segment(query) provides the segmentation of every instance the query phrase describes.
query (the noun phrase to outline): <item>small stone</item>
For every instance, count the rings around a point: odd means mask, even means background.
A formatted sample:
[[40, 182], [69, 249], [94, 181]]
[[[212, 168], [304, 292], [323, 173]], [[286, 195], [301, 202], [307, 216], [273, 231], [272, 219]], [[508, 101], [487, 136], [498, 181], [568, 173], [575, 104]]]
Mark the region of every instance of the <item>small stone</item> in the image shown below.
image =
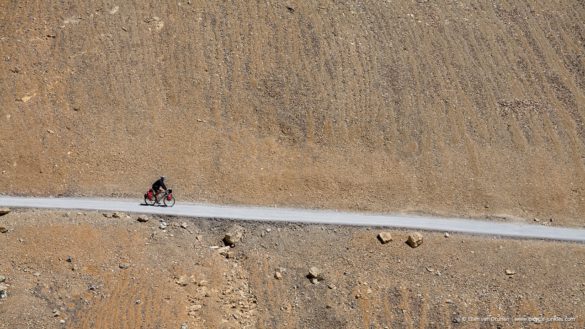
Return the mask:
[[392, 237], [390, 232], [380, 232], [377, 237], [379, 241], [383, 244], [385, 244], [391, 241], [392, 241]]
[[184, 287], [185, 286], [187, 286], [190, 280], [188, 279], [190, 278], [185, 275], [181, 276], [180, 276], [176, 281], [177, 284]]
[[190, 312], [198, 311], [202, 309], [202, 305], [196, 304], [194, 305], [189, 306], [188, 311], [189, 309], [189, 313]]
[[0, 299], [4, 299], [7, 298], [8, 294], [7, 293], [7, 288], [8, 288], [4, 283], [0, 283]]
[[40, 272], [36, 272], [32, 274], [34, 275], [32, 276], [38, 277], [42, 274]]
[[139, 222], [143, 222], [141, 223], [147, 222], [149, 221], [149, 217], [145, 215], [140, 215], [142, 216], [138, 216], [137, 221]]
[[231, 247], [230, 246], [226, 246], [217, 249], [218, 253], [223, 256], [228, 257], [230, 252]]
[[210, 283], [206, 280], [202, 280], [198, 282], [198, 286], [203, 287], [205, 287]]
[[280, 272], [276, 271], [274, 275], [274, 278], [278, 280], [281, 280], [282, 278], [282, 274]]
[[143, 302], [139, 299], [138, 298], [135, 302], [136, 305], [138, 305], [142, 303]]
[[0, 275], [0, 283], [2, 283], [6, 281], [6, 277], [2, 275]]
[[4, 226], [0, 226], [0, 233], [7, 233], [8, 231], [9, 230], [5, 227]]
[[184, 229], [187, 229], [188, 228], [188, 224], [185, 222], [184, 222], [180, 224], [180, 227]]
[[60, 312], [56, 309], [55, 308], [52, 312], [54, 317], [56, 317], [60, 316]]
[[66, 260], [67, 262], [71, 263], [73, 260], [71, 256], [68, 256]]
[[444, 236], [445, 238], [449, 238], [450, 236], [450, 234], [446, 232], [445, 231]]
[[188, 329], [188, 325], [185, 323], [181, 324], [181, 325], [180, 329]]
[[168, 224], [165, 222], [161, 222], [159, 226], [159, 227], [161, 230], [165, 230], [167, 228]]
[[130, 266], [130, 264], [128, 263], [120, 263], [119, 266], [120, 269], [128, 269]]
[[516, 272], [514, 270], [506, 269], [505, 272], [506, 275], [511, 276], [516, 274]]
[[408, 236], [407, 243], [407, 244], [413, 248], [417, 248], [419, 246], [423, 243], [423, 238], [422, 234], [418, 232], [414, 232]]
[[327, 287], [332, 290], [335, 290], [336, 288], [336, 286], [332, 284], [328, 284]]
[[122, 214], [117, 212], [114, 212], [112, 215], [113, 218], [121, 218], [122, 216]]
[[60, 324], [65, 324], [66, 322], [66, 320], [62, 319], [58, 322], [60, 322]]
[[12, 211], [8, 208], [0, 208], [0, 216], [3, 216], [8, 214]]

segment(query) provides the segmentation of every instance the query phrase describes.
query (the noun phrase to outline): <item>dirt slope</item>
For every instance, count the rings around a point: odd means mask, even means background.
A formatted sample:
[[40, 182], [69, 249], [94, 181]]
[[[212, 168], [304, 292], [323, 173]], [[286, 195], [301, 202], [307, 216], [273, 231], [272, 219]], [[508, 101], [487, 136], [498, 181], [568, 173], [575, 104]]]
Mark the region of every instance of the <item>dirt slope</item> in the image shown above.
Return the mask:
[[[179, 329], [183, 323], [190, 328], [554, 328], [582, 328], [585, 324], [585, 249], [583, 245], [548, 242], [495, 239], [425, 233], [423, 245], [414, 250], [404, 243], [408, 232], [392, 231], [393, 241], [383, 246], [376, 238], [378, 230], [330, 226], [277, 225], [242, 222], [243, 238], [229, 252], [229, 258], [222, 256], [214, 246], [223, 246], [222, 239], [234, 222], [152, 217], [148, 223], [137, 223], [136, 215], [111, 218], [112, 214], [34, 211], [14, 212], [0, 219], [0, 225], [9, 230], [0, 234], [0, 275], [6, 276], [8, 297], [0, 300], [0, 328], [72, 328], [79, 329], [162, 328]], [[311, 266], [318, 266], [323, 271], [323, 280], [313, 285], [306, 277]], [[159, 220], [164, 220], [169, 226], [162, 231]], [[514, 271], [514, 275], [506, 275], [506, 270]], [[275, 279], [276, 272], [281, 273], [281, 279]]]
[[151, 1], [1, 1], [0, 6], [0, 193], [47, 195], [139, 195], [161, 172], [167, 175], [182, 199], [231, 203], [274, 204], [389, 211], [417, 211], [478, 216], [503, 214], [548, 219], [571, 225], [582, 224], [585, 211], [585, 4], [581, 1], [269, 1], [183, 1], [170, 3]]

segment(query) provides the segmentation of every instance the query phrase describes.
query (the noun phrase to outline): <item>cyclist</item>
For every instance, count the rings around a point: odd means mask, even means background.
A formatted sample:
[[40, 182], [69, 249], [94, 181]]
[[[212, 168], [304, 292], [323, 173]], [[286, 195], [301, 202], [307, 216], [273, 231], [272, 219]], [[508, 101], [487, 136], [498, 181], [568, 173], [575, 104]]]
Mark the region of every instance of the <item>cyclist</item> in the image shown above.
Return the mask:
[[167, 190], [167, 188], [164, 182], [165, 180], [165, 176], [161, 176], [159, 179], [152, 184], [152, 189], [155, 194], [155, 195], [159, 195], [159, 193], [161, 193]]

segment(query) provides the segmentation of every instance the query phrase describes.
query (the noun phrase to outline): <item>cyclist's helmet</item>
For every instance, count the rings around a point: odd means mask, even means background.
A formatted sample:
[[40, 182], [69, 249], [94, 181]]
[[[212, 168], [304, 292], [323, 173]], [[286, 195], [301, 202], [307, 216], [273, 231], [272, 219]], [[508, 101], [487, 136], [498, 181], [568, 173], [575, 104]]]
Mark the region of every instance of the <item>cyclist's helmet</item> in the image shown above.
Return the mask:
[[166, 177], [165, 176], [161, 176], [160, 179], [160, 180], [164, 181]]

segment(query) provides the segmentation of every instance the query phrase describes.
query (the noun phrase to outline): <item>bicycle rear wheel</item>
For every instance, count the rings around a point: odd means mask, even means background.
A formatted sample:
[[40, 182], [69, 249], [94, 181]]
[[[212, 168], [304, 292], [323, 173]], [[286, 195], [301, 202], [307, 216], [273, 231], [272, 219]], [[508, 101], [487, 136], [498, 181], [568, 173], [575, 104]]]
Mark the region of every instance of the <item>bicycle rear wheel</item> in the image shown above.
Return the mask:
[[147, 194], [145, 194], [144, 199], [145, 204], [152, 206], [155, 204], [156, 200], [155, 196], [152, 196], [152, 199], [149, 199]]

